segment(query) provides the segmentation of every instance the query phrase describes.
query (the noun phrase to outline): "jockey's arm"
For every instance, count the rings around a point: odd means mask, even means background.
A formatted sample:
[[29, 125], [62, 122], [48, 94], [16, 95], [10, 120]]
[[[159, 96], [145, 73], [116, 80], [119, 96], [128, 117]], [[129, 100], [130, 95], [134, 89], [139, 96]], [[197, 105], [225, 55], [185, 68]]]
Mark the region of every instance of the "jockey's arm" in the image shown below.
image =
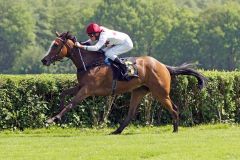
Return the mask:
[[84, 44], [83, 48], [86, 50], [91, 51], [97, 51], [106, 43], [107, 39], [105, 36], [100, 36], [98, 41], [95, 45], [89, 46], [85, 46]]
[[80, 42], [80, 44], [85, 45], [91, 45], [93, 43], [91, 39], [89, 39], [83, 42]]

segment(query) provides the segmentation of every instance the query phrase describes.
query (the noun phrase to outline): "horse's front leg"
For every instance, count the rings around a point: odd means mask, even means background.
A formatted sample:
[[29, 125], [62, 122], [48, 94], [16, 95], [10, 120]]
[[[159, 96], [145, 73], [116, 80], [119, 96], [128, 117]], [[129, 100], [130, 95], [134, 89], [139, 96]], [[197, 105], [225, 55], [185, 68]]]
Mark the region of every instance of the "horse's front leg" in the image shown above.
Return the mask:
[[63, 115], [68, 111], [73, 108], [80, 102], [84, 99], [88, 97], [89, 95], [89, 91], [91, 91], [87, 88], [89, 87], [82, 87], [77, 93], [75, 97], [73, 98], [69, 104], [62, 109], [60, 113], [51, 118], [46, 121], [49, 124], [53, 123], [53, 122], [58, 120], [60, 121]]
[[60, 95], [60, 109], [61, 111], [64, 107], [65, 97], [68, 95], [76, 95], [79, 90], [80, 90], [80, 86], [76, 86], [71, 88], [70, 88], [63, 91]]

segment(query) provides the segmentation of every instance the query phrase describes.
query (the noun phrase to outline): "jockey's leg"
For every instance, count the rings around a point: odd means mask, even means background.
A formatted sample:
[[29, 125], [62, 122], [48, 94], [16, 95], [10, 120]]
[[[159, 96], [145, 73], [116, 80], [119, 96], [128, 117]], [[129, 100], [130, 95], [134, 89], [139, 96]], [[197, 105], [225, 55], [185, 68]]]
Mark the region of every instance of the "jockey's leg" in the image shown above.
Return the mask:
[[127, 68], [125, 64], [123, 63], [121, 59], [118, 59], [120, 58], [116, 56], [116, 57], [113, 61], [119, 66], [122, 72], [123, 76], [126, 76], [127, 74]]
[[114, 60], [117, 56], [127, 52], [131, 50], [133, 48], [133, 44], [130, 38], [128, 39], [126, 39], [124, 43], [116, 45], [110, 48], [105, 51], [105, 56], [109, 58], [113, 61], [114, 61]]
[[117, 45], [107, 50], [106, 49], [105, 56], [107, 57], [113, 61], [118, 65], [119, 65], [119, 66], [122, 71], [124, 76], [125, 75], [126, 77], [127, 68], [125, 64], [118, 58], [118, 55], [125, 53], [129, 51], [133, 48], [133, 45], [131, 40], [130, 38], [128, 39], [122, 44]]

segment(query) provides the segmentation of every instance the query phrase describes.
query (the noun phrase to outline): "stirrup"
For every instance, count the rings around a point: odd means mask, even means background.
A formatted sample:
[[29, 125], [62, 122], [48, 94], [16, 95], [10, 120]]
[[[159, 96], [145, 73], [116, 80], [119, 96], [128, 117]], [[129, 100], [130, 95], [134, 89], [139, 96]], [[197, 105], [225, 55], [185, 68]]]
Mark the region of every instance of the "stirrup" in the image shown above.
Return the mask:
[[139, 78], [139, 76], [135, 74], [130, 76], [131, 77]]

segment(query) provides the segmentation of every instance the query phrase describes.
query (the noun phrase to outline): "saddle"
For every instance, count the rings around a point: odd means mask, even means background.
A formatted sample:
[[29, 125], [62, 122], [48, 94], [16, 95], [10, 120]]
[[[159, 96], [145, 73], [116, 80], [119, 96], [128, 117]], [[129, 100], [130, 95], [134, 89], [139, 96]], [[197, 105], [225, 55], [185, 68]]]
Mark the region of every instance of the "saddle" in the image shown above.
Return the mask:
[[112, 67], [113, 74], [113, 78], [114, 80], [123, 81], [129, 81], [134, 78], [138, 77], [138, 72], [136, 64], [136, 58], [134, 57], [127, 57], [125, 58], [121, 58], [122, 62], [125, 64], [127, 69], [126, 68], [126, 73], [123, 73], [122, 69], [117, 65], [119, 64], [117, 64], [112, 61], [110, 63], [111, 69]]

